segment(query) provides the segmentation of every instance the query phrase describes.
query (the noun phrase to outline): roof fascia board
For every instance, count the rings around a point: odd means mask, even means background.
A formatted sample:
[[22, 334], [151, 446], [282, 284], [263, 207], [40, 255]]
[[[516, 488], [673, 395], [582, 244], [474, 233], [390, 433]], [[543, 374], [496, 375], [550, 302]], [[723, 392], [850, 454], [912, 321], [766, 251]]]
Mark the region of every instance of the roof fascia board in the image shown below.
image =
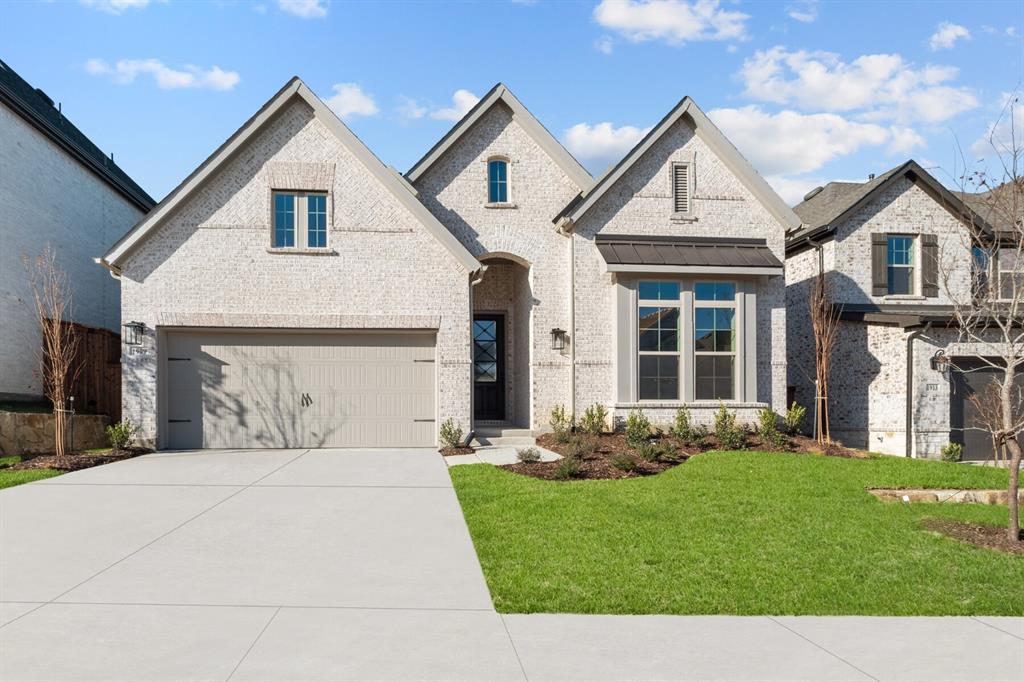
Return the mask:
[[673, 265], [611, 264], [607, 264], [607, 272], [640, 273], [711, 274], [760, 275], [772, 276], [777, 275], [783, 275], [784, 267], [728, 266]]
[[582, 166], [532, 114], [504, 84], [499, 83], [495, 86], [405, 174], [409, 181], [415, 183], [468, 131], [499, 101], [504, 102], [513, 113], [513, 117], [534, 140], [575, 184], [582, 190], [589, 188], [594, 182], [592, 177]]
[[689, 97], [685, 98], [671, 111], [609, 172], [566, 214], [572, 222], [578, 221], [610, 188], [616, 184], [684, 114], [690, 117], [694, 125], [695, 132], [716, 154], [729, 169], [736, 175], [775, 218], [788, 230], [798, 228], [801, 224], [800, 219], [757, 172], [732, 144]]

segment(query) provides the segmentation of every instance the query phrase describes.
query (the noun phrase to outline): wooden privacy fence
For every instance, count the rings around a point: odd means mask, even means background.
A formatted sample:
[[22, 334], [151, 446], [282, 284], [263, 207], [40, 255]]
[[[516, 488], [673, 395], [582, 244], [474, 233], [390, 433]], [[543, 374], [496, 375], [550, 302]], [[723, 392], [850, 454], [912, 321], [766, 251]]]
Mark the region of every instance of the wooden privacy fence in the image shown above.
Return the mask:
[[121, 342], [119, 334], [105, 329], [89, 327], [75, 323], [66, 323], [71, 325], [78, 336], [79, 344], [77, 357], [80, 370], [69, 394], [75, 397], [75, 411], [81, 413], [100, 414], [108, 416], [113, 424], [121, 419]]

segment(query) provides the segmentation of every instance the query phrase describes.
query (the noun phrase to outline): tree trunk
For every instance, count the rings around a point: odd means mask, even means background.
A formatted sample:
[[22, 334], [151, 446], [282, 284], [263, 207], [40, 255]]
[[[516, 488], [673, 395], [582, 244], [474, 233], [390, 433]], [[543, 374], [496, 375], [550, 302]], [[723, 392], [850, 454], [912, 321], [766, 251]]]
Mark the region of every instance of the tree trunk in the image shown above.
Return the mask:
[[1022, 449], [1015, 436], [1007, 439], [1007, 447], [1010, 452], [1010, 460], [1008, 494], [1008, 510], [1009, 516], [1008, 531], [1011, 541], [1020, 542], [1019, 495], [1019, 476], [1022, 457]]

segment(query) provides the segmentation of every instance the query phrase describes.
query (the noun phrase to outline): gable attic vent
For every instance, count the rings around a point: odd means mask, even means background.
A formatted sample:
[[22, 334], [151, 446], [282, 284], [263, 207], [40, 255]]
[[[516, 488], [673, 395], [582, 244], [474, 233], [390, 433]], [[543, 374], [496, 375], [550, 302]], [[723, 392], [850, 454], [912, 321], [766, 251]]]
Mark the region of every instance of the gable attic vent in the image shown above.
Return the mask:
[[691, 205], [690, 202], [690, 168], [689, 164], [682, 163], [673, 165], [672, 171], [673, 175], [672, 181], [673, 185], [674, 211], [677, 213], [689, 213]]
[[822, 186], [818, 186], [811, 190], [806, 194], [804, 195], [803, 200], [807, 201], [809, 200], [821, 192], [825, 188]]

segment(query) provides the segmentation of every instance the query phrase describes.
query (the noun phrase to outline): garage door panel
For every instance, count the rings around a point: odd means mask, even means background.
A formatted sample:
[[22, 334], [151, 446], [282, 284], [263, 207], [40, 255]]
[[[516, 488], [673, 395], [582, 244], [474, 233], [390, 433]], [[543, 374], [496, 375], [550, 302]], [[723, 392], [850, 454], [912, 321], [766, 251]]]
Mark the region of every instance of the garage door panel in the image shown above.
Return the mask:
[[[378, 333], [242, 333], [211, 330], [169, 333], [167, 347], [168, 418], [182, 420], [167, 424], [168, 446], [178, 448], [201, 447], [372, 447], [429, 446], [435, 442], [434, 336], [428, 334]], [[187, 357], [187, 361], [170, 362], [170, 357]]]

